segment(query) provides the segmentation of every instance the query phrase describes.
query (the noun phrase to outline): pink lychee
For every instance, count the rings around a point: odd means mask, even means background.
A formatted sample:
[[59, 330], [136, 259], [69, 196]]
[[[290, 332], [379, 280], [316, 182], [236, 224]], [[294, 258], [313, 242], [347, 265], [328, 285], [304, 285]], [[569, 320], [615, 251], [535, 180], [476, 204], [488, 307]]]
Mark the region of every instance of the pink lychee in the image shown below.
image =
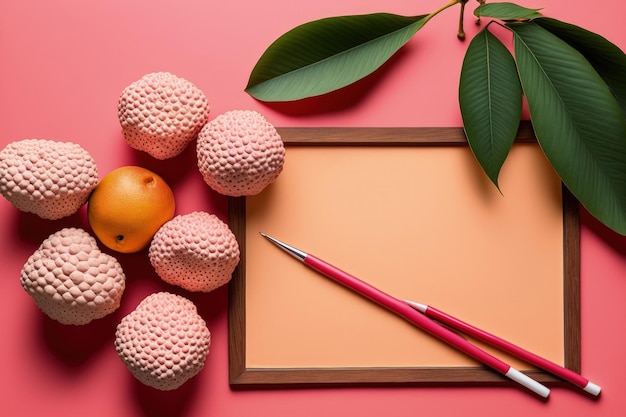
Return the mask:
[[283, 168], [285, 153], [283, 141], [273, 125], [266, 120], [260, 113], [254, 111], [240, 110], [233, 110], [219, 116], [206, 124], [199, 133], [197, 143], [198, 166], [205, 182], [214, 190], [224, 195], [233, 196], [256, 195], [277, 179]]
[[36, 214], [41, 218], [53, 220], [69, 216], [77, 212], [86, 202], [90, 193], [98, 183], [98, 174], [95, 162], [89, 153], [79, 145], [71, 142], [63, 142], [41, 139], [26, 139], [9, 143], [0, 153], [0, 193], [19, 210]]
[[233, 272], [239, 261], [240, 255], [239, 247], [236, 239], [229, 227], [215, 215], [200, 211], [177, 216], [162, 226], [154, 236], [149, 249], [149, 259], [156, 272], [164, 281], [181, 287], [189, 291], [200, 292], [209, 292], [229, 282]]
[[197, 135], [200, 130], [208, 120], [210, 108], [208, 101], [204, 93], [190, 81], [167, 72], [158, 72], [145, 75], [125, 88], [120, 95], [118, 103], [118, 115], [124, 137], [130, 146], [135, 149], [146, 152], [155, 158], [161, 160], [171, 158], [180, 154]]
[[77, 228], [64, 228], [45, 239], [40, 246], [28, 259], [21, 272], [21, 285], [45, 314], [63, 324], [82, 325], [110, 314], [119, 308], [125, 285], [125, 275], [118, 261], [113, 257], [100, 251], [94, 238], [84, 230]]
[[203, 369], [211, 342], [211, 335], [206, 323], [198, 313], [195, 304], [182, 296], [165, 292], [159, 292], [148, 296], [129, 314], [123, 318], [117, 327], [115, 338], [115, 347], [119, 356], [135, 378], [144, 384], [163, 391], [174, 390], [196, 375]]

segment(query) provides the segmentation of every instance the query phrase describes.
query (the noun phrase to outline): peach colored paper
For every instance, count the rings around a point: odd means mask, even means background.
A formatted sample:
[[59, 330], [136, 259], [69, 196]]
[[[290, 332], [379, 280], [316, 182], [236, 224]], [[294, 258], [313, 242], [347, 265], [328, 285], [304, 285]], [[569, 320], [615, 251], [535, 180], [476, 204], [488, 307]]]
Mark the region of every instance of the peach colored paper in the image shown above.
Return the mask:
[[[303, 266], [263, 239], [257, 232], [265, 232], [328, 261], [395, 296], [429, 304], [520, 345], [559, 364], [564, 362], [563, 271], [563, 240], [561, 185], [536, 144], [516, 144], [499, 177], [502, 194], [483, 176], [468, 147], [288, 147], [285, 169], [277, 181], [259, 196], [247, 198], [246, 321], [246, 366], [257, 368], [330, 367], [373, 367], [472, 366], [475, 362], [371, 302]], [[512, 362], [523, 370], [530, 366]]]

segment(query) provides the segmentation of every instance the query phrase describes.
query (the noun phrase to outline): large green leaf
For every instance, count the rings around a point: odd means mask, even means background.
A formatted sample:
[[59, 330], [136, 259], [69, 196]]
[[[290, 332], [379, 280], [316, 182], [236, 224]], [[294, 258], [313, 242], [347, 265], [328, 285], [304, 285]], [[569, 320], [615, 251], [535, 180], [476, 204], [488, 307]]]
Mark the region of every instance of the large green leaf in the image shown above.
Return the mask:
[[547, 157], [565, 184], [590, 213], [616, 232], [626, 235], [626, 123], [619, 105], [606, 84], [583, 55], [568, 44], [535, 23], [507, 23], [514, 34], [515, 57], [524, 93], [527, 98], [532, 122], [537, 139]]
[[485, 17], [489, 17], [506, 20], [533, 19], [542, 16], [538, 11], [542, 9], [529, 9], [510, 2], [502, 2], [498, 3], [490, 3], [481, 5], [474, 10], [474, 14], [478, 17], [484, 16]]
[[408, 17], [385, 13], [332, 17], [306, 23], [291, 30], [280, 37], [264, 52], [251, 73], [246, 90], [252, 96], [263, 101], [290, 101], [323, 94], [342, 88], [370, 74], [384, 63], [407, 42], [424, 24], [428, 19], [428, 15]]
[[508, 50], [486, 27], [475, 36], [468, 46], [462, 67], [459, 88], [459, 101], [465, 133], [473, 153], [485, 172], [494, 184], [498, 187], [498, 175], [516, 136], [519, 126], [522, 104], [522, 91], [513, 57]]
[[550, 18], [535, 19], [535, 23], [559, 37], [581, 53], [582, 53], [608, 85], [620, 105], [626, 118], [626, 54], [615, 45], [603, 37], [597, 34], [577, 26]]

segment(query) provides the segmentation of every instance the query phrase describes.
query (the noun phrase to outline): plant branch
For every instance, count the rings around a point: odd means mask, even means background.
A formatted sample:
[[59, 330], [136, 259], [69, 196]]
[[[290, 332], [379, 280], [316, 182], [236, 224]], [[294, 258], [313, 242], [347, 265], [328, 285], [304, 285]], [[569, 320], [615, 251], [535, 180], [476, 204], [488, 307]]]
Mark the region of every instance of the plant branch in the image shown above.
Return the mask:
[[461, 3], [462, 5], [468, 1], [469, 0], [450, 0], [447, 4], [443, 6], [426, 16], [425, 18], [426, 22], [443, 11], [457, 4], [457, 3]]
[[[462, 40], [466, 37], [463, 28], [463, 17], [464, 13], [465, 5], [469, 0], [450, 0], [448, 3], [431, 13], [425, 17], [425, 22], [429, 20], [433, 17], [445, 10], [457, 4], [461, 5], [459, 28], [457, 35], [458, 38]], [[483, 2], [486, 0], [477, 0]]]

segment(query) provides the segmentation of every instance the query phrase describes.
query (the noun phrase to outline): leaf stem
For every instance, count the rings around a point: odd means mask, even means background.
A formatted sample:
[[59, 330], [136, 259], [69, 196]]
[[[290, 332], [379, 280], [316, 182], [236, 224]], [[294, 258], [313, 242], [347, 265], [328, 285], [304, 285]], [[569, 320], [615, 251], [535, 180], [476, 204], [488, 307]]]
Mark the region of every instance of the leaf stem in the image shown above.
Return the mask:
[[459, 18], [459, 25], [457, 34], [457, 38], [461, 40], [465, 40], [464, 23], [464, 18], [465, 6], [468, 0], [464, 0], [466, 1], [461, 1], [460, 15]]
[[[481, 21], [480, 15], [478, 16], [477, 16], [475, 21], [476, 25], [480, 25]], [[478, 5], [481, 6], [485, 4], [486, 0], [478, 0], [476, 1], [480, 4]]]

